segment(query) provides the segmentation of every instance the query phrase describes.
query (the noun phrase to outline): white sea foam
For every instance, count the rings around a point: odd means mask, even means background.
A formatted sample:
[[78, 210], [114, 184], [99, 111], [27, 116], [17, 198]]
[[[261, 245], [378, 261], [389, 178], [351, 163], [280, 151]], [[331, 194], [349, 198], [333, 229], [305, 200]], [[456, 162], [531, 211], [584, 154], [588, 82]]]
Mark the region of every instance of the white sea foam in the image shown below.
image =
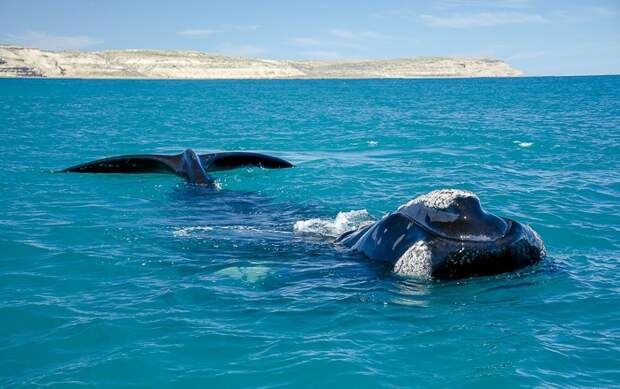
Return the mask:
[[524, 142], [517, 140], [516, 139], [513, 143], [517, 144], [519, 147], [526, 148], [531, 147], [533, 144], [533, 142]]
[[173, 235], [177, 237], [185, 237], [191, 235], [192, 233], [199, 232], [212, 231], [213, 229], [212, 227], [204, 226], [199, 226], [195, 227], [189, 227], [179, 228], [173, 231]]
[[334, 219], [327, 219], [315, 218], [298, 221], [294, 224], [294, 232], [298, 234], [303, 234], [316, 235], [328, 237], [336, 237], [345, 232], [356, 229], [365, 224], [372, 222], [371, 218], [366, 209], [355, 210], [344, 212], [339, 212]]
[[376, 146], [378, 145], [378, 141], [373, 140], [369, 140], [368, 142], [367, 140], [367, 144], [372, 147]]
[[240, 225], [229, 225], [227, 226], [198, 226], [177, 228], [172, 232], [174, 236], [179, 237], [186, 237], [198, 234], [205, 232], [214, 231], [220, 231], [224, 230], [231, 231], [242, 234], [245, 233], [269, 233], [290, 234], [290, 232], [273, 230], [266, 230], [257, 228], [252, 226]]

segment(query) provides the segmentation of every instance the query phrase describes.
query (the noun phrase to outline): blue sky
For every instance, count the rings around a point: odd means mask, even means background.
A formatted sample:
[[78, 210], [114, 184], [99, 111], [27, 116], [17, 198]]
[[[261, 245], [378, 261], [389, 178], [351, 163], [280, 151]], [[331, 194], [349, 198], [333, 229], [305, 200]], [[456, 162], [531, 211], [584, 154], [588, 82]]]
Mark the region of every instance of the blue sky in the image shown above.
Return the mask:
[[193, 1], [37, 0], [0, 0], [0, 42], [19, 44], [49, 49], [72, 49], [91, 50], [136, 48], [187, 49], [277, 59], [400, 58], [422, 56], [488, 56], [502, 59], [529, 75], [604, 74], [620, 74], [620, 0], [563, 1], [507, 0], [502, 1], [474, 0], [401, 1], [397, 0], [372, 1], [368, 0], [348, 1], [278, 1], [274, 0], [254, 1]]

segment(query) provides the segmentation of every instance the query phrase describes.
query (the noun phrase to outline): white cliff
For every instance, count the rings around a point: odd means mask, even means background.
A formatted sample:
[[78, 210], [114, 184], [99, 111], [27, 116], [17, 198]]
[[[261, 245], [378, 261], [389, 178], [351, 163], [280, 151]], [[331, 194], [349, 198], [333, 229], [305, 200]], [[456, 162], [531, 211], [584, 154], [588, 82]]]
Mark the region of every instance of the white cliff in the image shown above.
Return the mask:
[[235, 57], [194, 51], [128, 50], [90, 52], [70, 51], [48, 51], [12, 45], [0, 45], [0, 77], [100, 78], [192, 79], [280, 79], [303, 78], [317, 79], [330, 78], [411, 78], [434, 77], [504, 77], [521, 75], [520, 71], [514, 69], [501, 60], [482, 58], [430, 57], [407, 59], [376, 60], [303, 61], [273, 60]]

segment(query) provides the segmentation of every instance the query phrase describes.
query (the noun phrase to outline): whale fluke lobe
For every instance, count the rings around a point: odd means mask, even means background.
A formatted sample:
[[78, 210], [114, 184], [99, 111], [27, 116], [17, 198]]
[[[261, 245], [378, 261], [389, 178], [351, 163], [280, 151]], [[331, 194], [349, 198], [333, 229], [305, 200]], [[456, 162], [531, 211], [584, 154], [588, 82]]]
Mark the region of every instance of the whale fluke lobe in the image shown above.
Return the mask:
[[145, 154], [143, 155], [129, 155], [105, 158], [77, 165], [61, 170], [61, 172], [98, 173], [176, 173], [180, 161], [179, 156], [151, 155]]
[[118, 156], [101, 159], [77, 165], [61, 170], [61, 172], [96, 173], [171, 173], [185, 178], [188, 182], [200, 185], [214, 185], [214, 179], [209, 176], [208, 172], [236, 169], [245, 166], [253, 166], [271, 169], [276, 168], [285, 168], [294, 167], [291, 163], [282, 159], [264, 154], [249, 152], [226, 152], [197, 155], [192, 149], [188, 149], [177, 155], [167, 155], [147, 154]]
[[216, 153], [200, 155], [200, 159], [209, 172], [235, 169], [244, 166], [256, 166], [270, 169], [279, 168], [289, 168], [294, 166], [289, 162], [282, 159], [264, 154], [249, 152], [219, 152], [221, 153]]

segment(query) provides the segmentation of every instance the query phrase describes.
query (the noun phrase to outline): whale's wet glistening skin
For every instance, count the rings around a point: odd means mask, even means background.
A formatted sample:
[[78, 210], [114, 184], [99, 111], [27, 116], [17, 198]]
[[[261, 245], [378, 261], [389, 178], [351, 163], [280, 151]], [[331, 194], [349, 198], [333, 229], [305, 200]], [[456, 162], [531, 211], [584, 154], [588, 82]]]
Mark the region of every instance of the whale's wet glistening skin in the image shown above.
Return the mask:
[[61, 172], [98, 173], [172, 173], [184, 178], [190, 183], [200, 185], [215, 187], [215, 181], [207, 172], [235, 169], [244, 166], [257, 166], [267, 168], [288, 168], [294, 165], [282, 159], [264, 154], [249, 152], [226, 152], [198, 155], [192, 149], [188, 149], [177, 155], [158, 155], [152, 154], [130, 155], [106, 158], [85, 163], [64, 169]]
[[447, 279], [489, 275], [512, 271], [537, 263], [545, 256], [545, 249], [542, 241], [536, 232], [528, 226], [509, 219], [498, 217], [483, 210], [477, 196], [471, 192], [456, 190], [437, 190], [421, 196], [400, 207], [397, 211], [387, 215], [380, 220], [341, 235], [336, 242], [363, 254], [372, 260], [383, 262], [398, 274]]

